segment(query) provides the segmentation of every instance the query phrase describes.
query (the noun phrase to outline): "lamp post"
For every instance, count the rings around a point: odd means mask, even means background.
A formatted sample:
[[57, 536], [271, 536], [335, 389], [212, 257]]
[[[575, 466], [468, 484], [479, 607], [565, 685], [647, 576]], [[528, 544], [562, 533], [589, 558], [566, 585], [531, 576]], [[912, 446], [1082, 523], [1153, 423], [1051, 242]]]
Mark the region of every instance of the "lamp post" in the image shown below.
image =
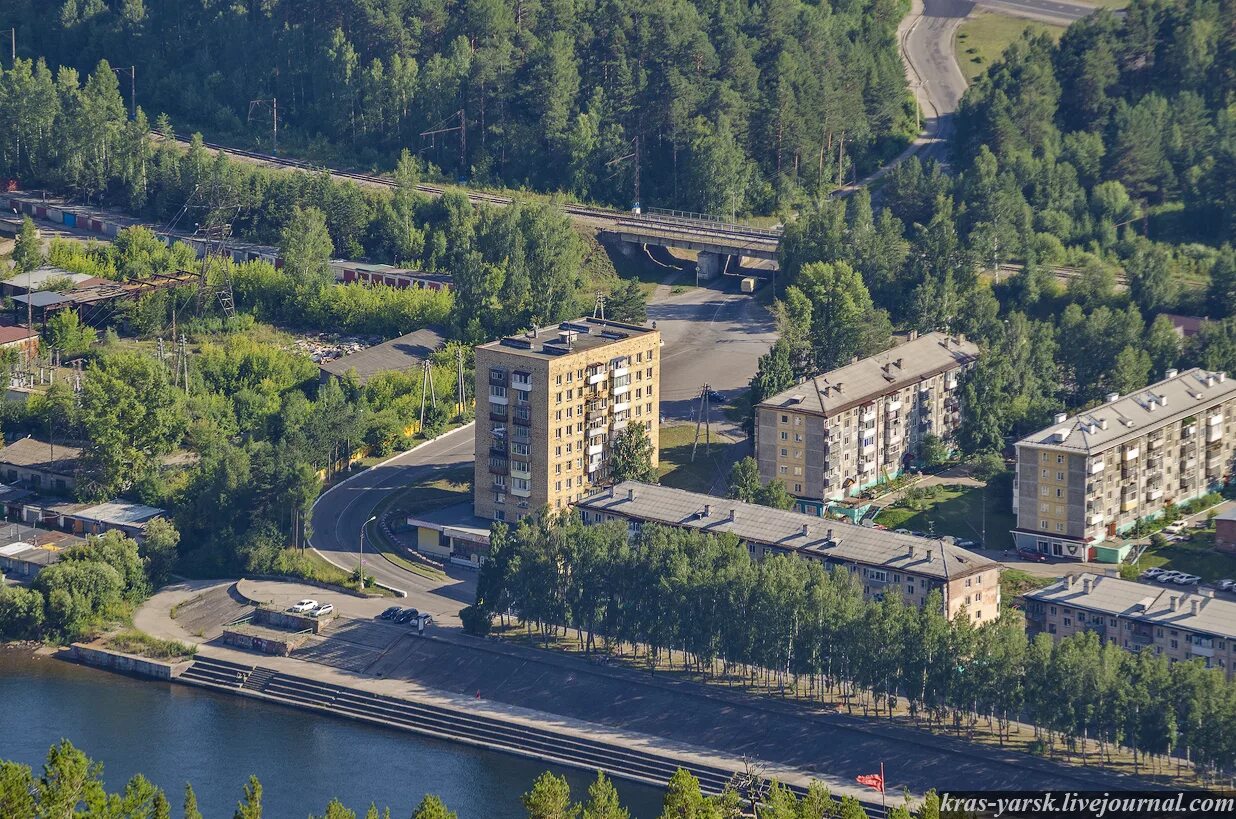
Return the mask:
[[364, 586], [364, 577], [363, 564], [364, 554], [363, 550], [365, 531], [368, 525], [377, 519], [377, 515], [373, 515], [360, 526], [359, 542], [359, 565], [358, 569], [360, 588], [363, 592]]

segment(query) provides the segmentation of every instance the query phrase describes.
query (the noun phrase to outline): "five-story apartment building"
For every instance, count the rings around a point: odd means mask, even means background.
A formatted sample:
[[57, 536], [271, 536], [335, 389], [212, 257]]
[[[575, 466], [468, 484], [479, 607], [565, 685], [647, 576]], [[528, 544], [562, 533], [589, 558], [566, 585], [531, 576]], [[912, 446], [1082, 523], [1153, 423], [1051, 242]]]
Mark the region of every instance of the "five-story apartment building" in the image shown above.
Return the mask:
[[1093, 559], [1094, 545], [1129, 530], [1139, 519], [1159, 517], [1166, 506], [1192, 500], [1223, 484], [1231, 474], [1236, 416], [1236, 383], [1221, 372], [1193, 369], [1180, 373], [1171, 369], [1164, 380], [1128, 395], [1110, 394], [1104, 404], [1071, 417], [1057, 415], [1052, 426], [1017, 441], [1017, 467], [1013, 500], [1018, 526], [1013, 532], [1018, 548], [1058, 557], [1082, 560]]
[[928, 434], [950, 442], [960, 422], [959, 378], [978, 359], [978, 347], [964, 338], [933, 332], [922, 336], [912, 333], [909, 340], [889, 350], [811, 378], [760, 403], [756, 408], [755, 451], [763, 481], [781, 479], [798, 501], [799, 511], [820, 515], [828, 501], [841, 499], [898, 474], [917, 457]]
[[492, 520], [516, 520], [544, 506], [563, 508], [608, 482], [610, 448], [615, 435], [632, 423], [644, 423], [652, 443], [655, 462], [658, 447], [660, 332], [645, 326], [594, 318], [584, 318], [559, 324], [558, 328], [505, 338], [475, 347], [477, 418], [475, 430], [474, 509], [477, 516]]

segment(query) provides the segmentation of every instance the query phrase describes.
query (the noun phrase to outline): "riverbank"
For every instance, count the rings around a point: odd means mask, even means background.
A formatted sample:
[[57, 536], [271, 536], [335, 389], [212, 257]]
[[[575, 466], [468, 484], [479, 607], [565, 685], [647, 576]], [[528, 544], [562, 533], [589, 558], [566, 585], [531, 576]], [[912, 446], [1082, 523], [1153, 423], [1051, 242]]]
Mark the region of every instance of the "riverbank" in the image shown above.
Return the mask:
[[[136, 678], [57, 660], [43, 648], [7, 645], [0, 647], [0, 701], [5, 703], [5, 730], [0, 733], [0, 758], [40, 768], [50, 745], [65, 737], [103, 765], [106, 785], [115, 790], [139, 772], [164, 789], [175, 805], [186, 781], [193, 783], [204, 817], [231, 816], [246, 777], [252, 773], [262, 779], [269, 816], [321, 815], [333, 796], [363, 813], [369, 802], [391, 807], [393, 816], [408, 816], [424, 793], [437, 793], [463, 819], [525, 819], [519, 797], [546, 768], [569, 779], [575, 799], [582, 798], [592, 775], [539, 762], [340, 719], [307, 715], [304, 711], [189, 686]], [[636, 819], [652, 819], [659, 814], [662, 790], [616, 781], [622, 800]]]

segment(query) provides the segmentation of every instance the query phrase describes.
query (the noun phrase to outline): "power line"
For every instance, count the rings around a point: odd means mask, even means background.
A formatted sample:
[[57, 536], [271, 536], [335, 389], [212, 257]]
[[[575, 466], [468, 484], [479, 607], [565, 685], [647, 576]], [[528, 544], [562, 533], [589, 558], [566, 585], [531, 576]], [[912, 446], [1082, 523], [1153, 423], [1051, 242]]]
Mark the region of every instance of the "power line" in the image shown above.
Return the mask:
[[703, 424], [703, 431], [705, 442], [705, 454], [710, 456], [710, 395], [712, 391], [710, 384], [704, 383], [700, 393], [700, 402], [696, 416], [696, 430], [691, 455], [691, 463], [694, 461], [701, 434], [701, 421]]

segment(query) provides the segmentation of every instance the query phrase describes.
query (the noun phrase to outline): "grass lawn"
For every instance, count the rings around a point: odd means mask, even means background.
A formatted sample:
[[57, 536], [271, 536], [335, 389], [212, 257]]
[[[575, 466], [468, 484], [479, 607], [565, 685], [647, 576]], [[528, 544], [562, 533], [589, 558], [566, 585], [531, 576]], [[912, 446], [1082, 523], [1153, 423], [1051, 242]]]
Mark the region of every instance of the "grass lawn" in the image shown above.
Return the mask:
[[1207, 583], [1227, 578], [1236, 578], [1236, 556], [1217, 552], [1214, 548], [1214, 535], [1212, 531], [1197, 531], [1188, 539], [1168, 544], [1160, 548], [1149, 547], [1135, 566], [1142, 571], [1154, 567], [1162, 567], [1198, 575]]
[[1058, 25], [1032, 21], [987, 11], [976, 11], [960, 24], [956, 37], [956, 58], [962, 72], [971, 83], [1002, 55], [1005, 49], [1027, 30], [1047, 33], [1057, 41], [1066, 27]]
[[[422, 514], [463, 502], [471, 498], [471, 484], [473, 473], [471, 466], [460, 466], [445, 471], [426, 481], [410, 485], [402, 490], [387, 497], [375, 509], [375, 514], [381, 517], [390, 513], [397, 518], [415, 514]], [[432, 579], [444, 579], [446, 574], [437, 569], [406, 557], [403, 549], [391, 541], [379, 527], [371, 526], [368, 531], [367, 542], [392, 562], [404, 569]]]
[[1054, 582], [1053, 578], [1044, 577], [1032, 574], [1023, 570], [1012, 568], [1005, 568], [1000, 574], [1001, 599], [1006, 606], [1012, 603], [1015, 598], [1031, 590], [1042, 588]]
[[914, 501], [915, 508], [898, 505], [887, 507], [876, 517], [876, 522], [893, 529], [900, 528], [976, 540], [982, 540], [984, 498], [986, 505], [986, 547], [993, 549], [1012, 548], [1013, 543], [1010, 531], [1016, 524], [1011, 508], [1011, 488], [1008, 477], [995, 479], [984, 493], [983, 488], [955, 485], [944, 485], [937, 488], [935, 497]]
[[700, 441], [694, 462], [690, 459], [696, 430], [695, 424], [681, 424], [660, 428], [660, 458], [658, 473], [661, 484], [674, 488], [707, 493], [718, 480], [723, 484], [727, 477], [721, 456], [728, 445], [736, 442], [733, 438], [721, 435], [713, 429], [711, 452], [706, 455], [702, 427]]

